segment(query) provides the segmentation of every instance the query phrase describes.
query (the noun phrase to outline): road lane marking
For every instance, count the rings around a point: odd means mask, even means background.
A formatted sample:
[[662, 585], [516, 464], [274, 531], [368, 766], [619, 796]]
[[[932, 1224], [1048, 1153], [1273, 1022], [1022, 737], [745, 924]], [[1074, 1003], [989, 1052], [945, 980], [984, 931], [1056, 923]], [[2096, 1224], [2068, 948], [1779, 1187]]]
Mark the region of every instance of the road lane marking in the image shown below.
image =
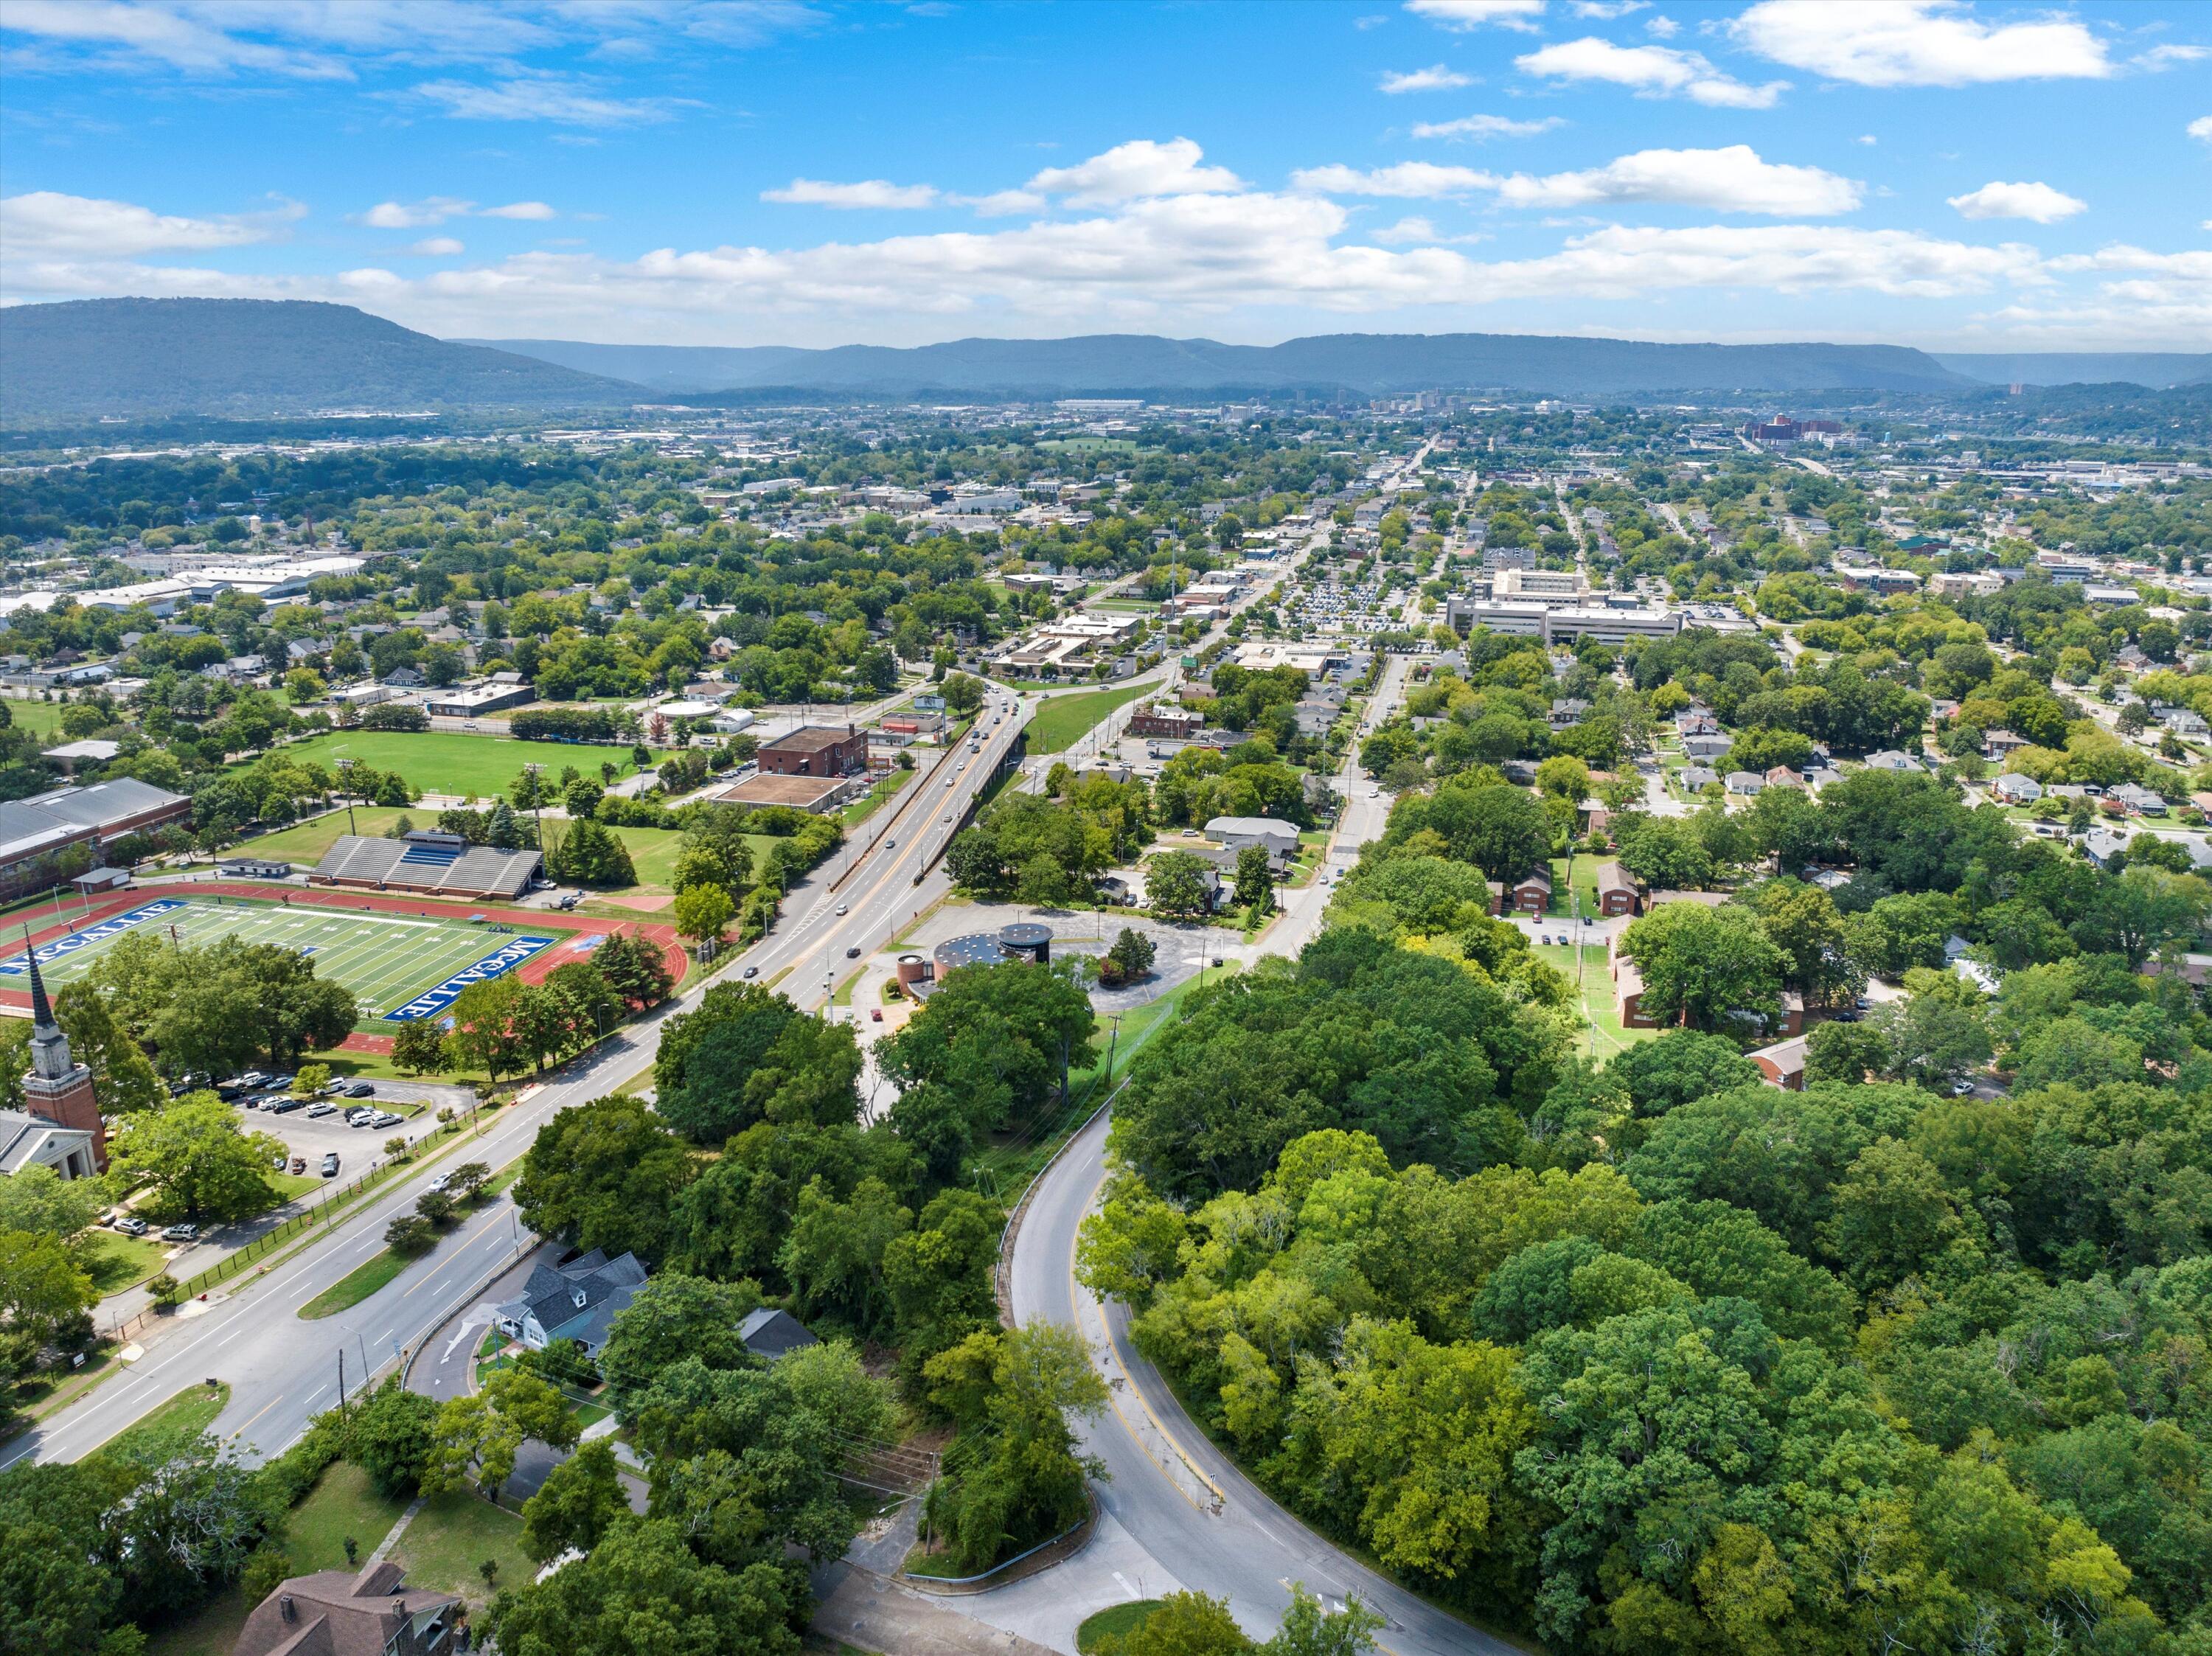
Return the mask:
[[234, 1441], [238, 1438], [283, 1399], [281, 1393], [274, 1398], [252, 1417], [228, 1435]]

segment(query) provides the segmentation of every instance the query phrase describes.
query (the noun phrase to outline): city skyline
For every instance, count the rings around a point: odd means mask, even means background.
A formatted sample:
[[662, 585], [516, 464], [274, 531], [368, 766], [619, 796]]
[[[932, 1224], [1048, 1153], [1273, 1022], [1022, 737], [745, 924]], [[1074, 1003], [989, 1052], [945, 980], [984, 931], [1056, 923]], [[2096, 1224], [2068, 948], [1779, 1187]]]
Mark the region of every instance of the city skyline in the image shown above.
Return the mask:
[[2212, 333], [2212, 33], [2187, 7], [2083, 5], [2057, 11], [1929, 0], [1680, 6], [1622, 0], [1458, 0], [1291, 7], [690, 4], [126, 3], [20, 0], [0, 16], [6, 159], [0, 166], [0, 292], [9, 303], [136, 294], [331, 300], [441, 335], [713, 344], [915, 344], [967, 337], [1152, 332], [1261, 343], [1320, 332], [1534, 332], [1670, 339], [1881, 341], [1954, 349], [2191, 349]]

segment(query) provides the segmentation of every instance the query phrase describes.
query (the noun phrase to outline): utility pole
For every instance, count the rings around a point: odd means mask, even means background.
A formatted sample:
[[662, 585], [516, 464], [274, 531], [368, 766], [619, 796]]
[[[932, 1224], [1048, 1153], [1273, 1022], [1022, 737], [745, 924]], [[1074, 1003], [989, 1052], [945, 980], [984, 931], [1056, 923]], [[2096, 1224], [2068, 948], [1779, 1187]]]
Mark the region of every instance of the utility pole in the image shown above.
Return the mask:
[[344, 1420], [346, 1391], [343, 1347], [337, 1349], [337, 1388], [342, 1423]]
[[342, 787], [345, 794], [349, 820], [349, 834], [357, 834], [354, 813], [354, 798], [350, 781], [350, 773], [357, 761], [349, 758], [340, 758], [336, 762], [341, 777]]

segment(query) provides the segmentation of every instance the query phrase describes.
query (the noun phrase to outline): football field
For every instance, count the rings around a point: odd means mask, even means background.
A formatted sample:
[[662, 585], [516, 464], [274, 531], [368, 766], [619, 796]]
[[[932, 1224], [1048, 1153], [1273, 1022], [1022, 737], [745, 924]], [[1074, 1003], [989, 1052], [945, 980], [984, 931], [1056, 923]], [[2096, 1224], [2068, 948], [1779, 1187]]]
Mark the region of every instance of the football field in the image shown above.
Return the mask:
[[[500, 975], [562, 940], [562, 934], [449, 919], [343, 911], [228, 898], [159, 898], [38, 946], [40, 974], [51, 991], [88, 973], [118, 938], [136, 932], [202, 947], [227, 936], [294, 949], [313, 959], [318, 977], [342, 983], [360, 999], [364, 1024], [384, 1024], [437, 1015], [471, 982]], [[0, 961], [0, 987], [27, 989], [27, 959], [21, 951]]]

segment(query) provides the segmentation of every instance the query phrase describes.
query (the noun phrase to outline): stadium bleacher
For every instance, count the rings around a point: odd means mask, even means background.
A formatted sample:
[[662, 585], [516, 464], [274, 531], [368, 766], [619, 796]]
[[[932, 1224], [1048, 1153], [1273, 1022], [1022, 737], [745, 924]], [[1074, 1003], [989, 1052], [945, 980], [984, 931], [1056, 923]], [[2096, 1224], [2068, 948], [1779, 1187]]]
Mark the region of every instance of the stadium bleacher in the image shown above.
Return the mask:
[[341, 885], [459, 897], [513, 899], [526, 892], [542, 862], [538, 852], [469, 846], [459, 835], [433, 830], [413, 830], [398, 840], [342, 835], [307, 878], [312, 884]]

